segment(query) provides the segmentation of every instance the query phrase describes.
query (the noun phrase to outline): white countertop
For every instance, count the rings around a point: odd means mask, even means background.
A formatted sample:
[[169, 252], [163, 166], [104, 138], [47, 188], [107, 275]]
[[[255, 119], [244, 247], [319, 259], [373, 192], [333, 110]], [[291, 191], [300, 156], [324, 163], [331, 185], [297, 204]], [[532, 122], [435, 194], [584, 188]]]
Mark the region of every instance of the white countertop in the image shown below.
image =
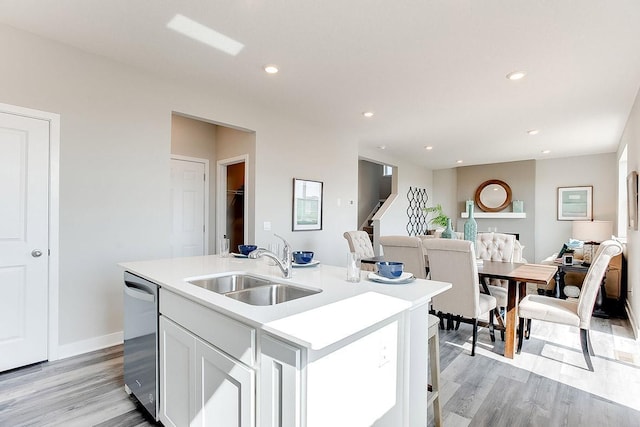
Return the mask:
[[[376, 283], [366, 279], [366, 272], [361, 273], [363, 278], [359, 283], [346, 282], [346, 268], [320, 264], [312, 267], [294, 268], [292, 279], [283, 279], [279, 267], [268, 265], [264, 258], [258, 260], [211, 255], [203, 256], [119, 263], [124, 269], [152, 281], [165, 288], [224, 314], [248, 324], [295, 341], [300, 344], [317, 349], [335, 342], [348, 334], [354, 333], [408, 308], [425, 304], [434, 296], [450, 288], [450, 283], [418, 279], [408, 284], [392, 285]], [[224, 275], [230, 273], [249, 273], [280, 282], [294, 284], [298, 286], [322, 290], [322, 292], [287, 302], [270, 306], [253, 306], [224, 296], [188, 283], [187, 280]], [[317, 327], [321, 319], [325, 319], [322, 329]], [[321, 329], [326, 332], [318, 333], [308, 332]]]

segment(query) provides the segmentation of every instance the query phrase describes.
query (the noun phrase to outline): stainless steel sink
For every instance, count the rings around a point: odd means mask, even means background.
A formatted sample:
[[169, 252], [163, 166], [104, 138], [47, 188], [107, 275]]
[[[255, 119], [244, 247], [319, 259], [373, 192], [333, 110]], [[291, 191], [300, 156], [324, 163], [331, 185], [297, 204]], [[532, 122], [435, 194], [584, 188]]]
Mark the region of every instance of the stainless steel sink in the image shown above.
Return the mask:
[[304, 288], [288, 284], [273, 282], [267, 279], [244, 274], [232, 274], [228, 275], [203, 279], [189, 280], [189, 283], [251, 305], [262, 306], [274, 305], [319, 293], [322, 290]]
[[230, 275], [194, 280], [188, 282], [192, 284], [217, 293], [224, 294], [231, 292], [268, 285], [272, 283], [268, 280], [249, 275], [241, 274], [234, 274]]
[[321, 292], [321, 290], [315, 290], [298, 287], [286, 284], [273, 283], [266, 286], [262, 286], [228, 293], [224, 295], [226, 296], [248, 304], [262, 306], [273, 305], [293, 300]]

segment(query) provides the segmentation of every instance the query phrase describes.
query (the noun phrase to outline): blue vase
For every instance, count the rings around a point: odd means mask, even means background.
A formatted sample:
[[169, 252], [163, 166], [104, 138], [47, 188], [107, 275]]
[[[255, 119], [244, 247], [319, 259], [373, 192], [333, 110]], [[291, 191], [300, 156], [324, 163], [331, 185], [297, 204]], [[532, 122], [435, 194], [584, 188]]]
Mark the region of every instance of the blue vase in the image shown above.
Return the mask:
[[464, 239], [469, 241], [476, 242], [477, 234], [477, 223], [474, 217], [474, 208], [473, 201], [467, 201], [467, 210], [468, 218], [464, 225]]
[[452, 228], [451, 224], [451, 220], [449, 217], [447, 220], [447, 226], [445, 230], [441, 233], [441, 238], [452, 239], [457, 239], [457, 235], [456, 234]]

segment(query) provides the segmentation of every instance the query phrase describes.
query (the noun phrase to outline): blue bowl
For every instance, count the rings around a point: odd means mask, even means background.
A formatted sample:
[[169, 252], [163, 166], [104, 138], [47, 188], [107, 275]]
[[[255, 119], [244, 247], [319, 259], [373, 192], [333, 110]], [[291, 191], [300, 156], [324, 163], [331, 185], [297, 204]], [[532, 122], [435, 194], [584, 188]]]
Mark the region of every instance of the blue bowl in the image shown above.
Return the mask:
[[243, 255], [247, 255], [253, 251], [257, 249], [257, 245], [238, 245], [238, 249], [241, 254]]
[[314, 252], [310, 251], [295, 251], [292, 253], [294, 260], [294, 262], [298, 264], [306, 264], [312, 261], [313, 260]]
[[376, 265], [378, 270], [378, 274], [384, 277], [392, 279], [400, 277], [403, 273], [404, 265], [402, 262], [395, 262], [389, 261], [391, 262], [377, 262]]

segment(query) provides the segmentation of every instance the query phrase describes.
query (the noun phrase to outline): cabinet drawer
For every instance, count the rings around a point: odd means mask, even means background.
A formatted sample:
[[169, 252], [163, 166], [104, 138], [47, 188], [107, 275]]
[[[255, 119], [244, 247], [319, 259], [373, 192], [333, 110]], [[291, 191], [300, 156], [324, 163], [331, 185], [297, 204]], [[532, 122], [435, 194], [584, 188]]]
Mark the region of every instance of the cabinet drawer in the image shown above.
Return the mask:
[[160, 293], [160, 313], [170, 318], [194, 334], [247, 365], [253, 367], [256, 363], [256, 332], [254, 328], [232, 319], [204, 306], [161, 288]]

